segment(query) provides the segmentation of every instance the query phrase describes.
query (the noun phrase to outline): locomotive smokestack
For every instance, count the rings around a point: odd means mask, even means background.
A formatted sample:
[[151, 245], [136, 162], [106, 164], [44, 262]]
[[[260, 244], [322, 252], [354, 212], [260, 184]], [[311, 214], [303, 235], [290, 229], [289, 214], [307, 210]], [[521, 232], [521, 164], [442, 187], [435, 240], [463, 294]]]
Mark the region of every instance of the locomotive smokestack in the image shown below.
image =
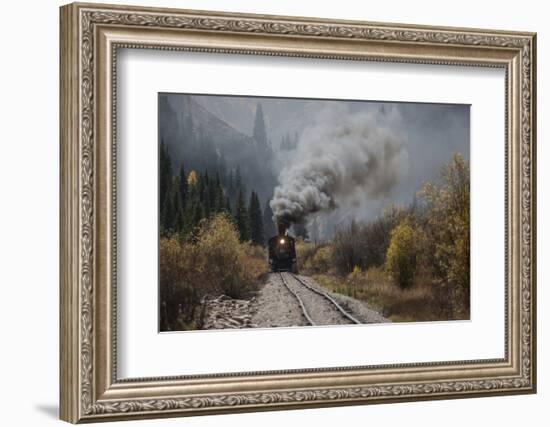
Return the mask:
[[291, 223], [287, 218], [279, 218], [277, 221], [278, 234], [281, 236], [285, 235], [289, 227], [290, 227]]

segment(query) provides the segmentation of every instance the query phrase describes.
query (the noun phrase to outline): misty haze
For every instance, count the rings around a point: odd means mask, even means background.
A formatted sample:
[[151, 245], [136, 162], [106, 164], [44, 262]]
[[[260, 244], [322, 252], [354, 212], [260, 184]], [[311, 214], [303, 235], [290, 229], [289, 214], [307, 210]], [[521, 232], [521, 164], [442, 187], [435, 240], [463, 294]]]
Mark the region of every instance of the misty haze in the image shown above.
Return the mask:
[[160, 331], [362, 324], [407, 321], [433, 321], [470, 319], [469, 213], [470, 106], [460, 105], [175, 94], [160, 93], [159, 98], [159, 179], [160, 311], [159, 325]]

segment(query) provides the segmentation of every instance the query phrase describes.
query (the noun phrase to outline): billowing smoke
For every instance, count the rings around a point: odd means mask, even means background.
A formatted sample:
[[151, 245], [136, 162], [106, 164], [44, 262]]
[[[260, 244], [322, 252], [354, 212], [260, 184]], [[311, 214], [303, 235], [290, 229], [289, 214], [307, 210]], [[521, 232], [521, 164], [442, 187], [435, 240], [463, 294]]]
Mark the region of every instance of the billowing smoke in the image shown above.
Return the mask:
[[[331, 108], [324, 110], [319, 114], [317, 122], [303, 131], [296, 149], [288, 158], [279, 176], [279, 184], [275, 189], [273, 198], [270, 203], [277, 224], [284, 229], [293, 224], [305, 224], [313, 213], [331, 213], [336, 210], [362, 206], [366, 203], [386, 198], [402, 177], [407, 173], [408, 157], [404, 142], [404, 136], [399, 131], [399, 115], [396, 110], [380, 110], [358, 113], [353, 113], [340, 103]], [[319, 219], [319, 214], [314, 217]]]

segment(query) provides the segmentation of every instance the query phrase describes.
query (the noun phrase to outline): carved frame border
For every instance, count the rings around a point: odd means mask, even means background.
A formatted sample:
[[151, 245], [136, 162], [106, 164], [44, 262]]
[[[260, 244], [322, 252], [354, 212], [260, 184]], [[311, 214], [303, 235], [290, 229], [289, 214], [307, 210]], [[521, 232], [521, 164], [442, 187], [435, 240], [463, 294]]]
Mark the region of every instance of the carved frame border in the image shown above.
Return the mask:
[[[343, 21], [332, 22], [327, 20], [84, 4], [72, 4], [61, 8], [61, 84], [60, 88], [61, 182], [61, 291], [60, 295], [61, 325], [61, 419], [74, 422], [274, 409], [474, 396], [502, 393], [533, 393], [536, 387], [535, 292], [535, 131], [535, 34]], [[456, 362], [420, 364], [433, 370], [458, 366], [472, 372], [450, 380], [416, 381], [400, 370], [421, 365], [370, 367], [373, 372], [381, 371], [379, 382], [324, 386], [306, 380], [307, 376], [324, 370], [304, 370], [297, 379], [303, 379], [303, 386], [289, 387], [276, 386], [259, 391], [223, 392], [225, 379], [238, 383], [240, 375], [221, 375], [202, 379], [212, 387], [212, 392], [173, 395], [173, 388], [185, 382], [185, 378], [138, 379], [137, 384], [116, 380], [116, 338], [108, 337], [116, 329], [115, 298], [103, 295], [112, 305], [105, 308], [98, 300], [104, 291], [96, 276], [100, 268], [116, 272], [116, 258], [99, 252], [103, 239], [116, 248], [116, 236], [98, 235], [107, 219], [97, 212], [110, 209], [115, 222], [116, 186], [109, 201], [98, 198], [98, 180], [102, 173], [114, 173], [116, 152], [110, 152], [113, 170], [103, 170], [97, 159], [100, 132], [114, 132], [116, 124], [115, 108], [111, 107], [101, 114], [100, 90], [116, 91], [116, 74], [110, 69], [112, 78], [101, 87], [97, 84], [101, 66], [96, 59], [101, 28], [134, 28], [150, 32], [183, 31], [225, 35], [243, 40], [242, 36], [289, 38], [291, 49], [201, 47], [187, 48], [196, 51], [403, 62], [506, 67], [513, 94], [507, 94], [507, 114], [517, 115], [518, 123], [507, 124], [507, 143], [520, 154], [520, 167], [510, 183], [517, 187], [520, 207], [516, 220], [506, 226], [519, 231], [520, 241], [511, 241], [518, 254], [520, 287], [511, 291], [519, 294], [518, 305], [507, 305], [507, 322], [518, 323], [517, 360], [510, 361], [508, 329], [505, 361], [486, 361]], [[344, 49], [342, 54], [334, 53], [340, 40], [403, 46], [402, 52], [388, 55], [382, 48], [379, 55], [355, 55]], [[116, 48], [123, 47], [185, 50], [175, 44], [144, 44], [130, 40], [111, 44], [111, 66], [116, 63]], [[513, 365], [517, 368], [511, 375], [491, 374], [491, 369]], [[443, 47], [457, 49], [440, 57], [432, 57], [426, 52]], [[327, 41], [318, 51], [307, 50], [307, 41]], [[111, 123], [112, 129], [102, 131], [98, 126], [100, 120]], [[474, 47], [477, 57], [460, 56]], [[346, 368], [333, 368], [332, 380]], [[112, 348], [103, 345], [101, 332]], [[153, 390], [155, 386], [167, 388], [160, 393]], [[99, 320], [111, 320], [108, 325], [101, 324]], [[262, 373], [249, 373], [255, 379]], [[488, 52], [485, 58], [478, 52]], [[109, 268], [102, 264], [111, 261]]]

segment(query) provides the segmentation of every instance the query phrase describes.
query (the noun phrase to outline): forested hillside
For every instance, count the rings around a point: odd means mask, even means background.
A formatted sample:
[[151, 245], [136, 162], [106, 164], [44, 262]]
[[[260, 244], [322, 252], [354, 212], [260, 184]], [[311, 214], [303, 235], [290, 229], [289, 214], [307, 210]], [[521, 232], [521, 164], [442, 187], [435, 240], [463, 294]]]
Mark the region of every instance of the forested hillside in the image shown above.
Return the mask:
[[[248, 199], [252, 190], [256, 192], [262, 204], [272, 197], [273, 189], [276, 183], [276, 178], [271, 166], [273, 155], [273, 151], [266, 131], [265, 118], [261, 105], [259, 102], [253, 115], [253, 126], [245, 133], [237, 130], [202, 106], [190, 95], [164, 95], [159, 96], [159, 138], [171, 159], [173, 170], [178, 171], [182, 164], [188, 172], [193, 170], [200, 174], [207, 172], [212, 178], [218, 174], [224, 186], [232, 172], [235, 180], [238, 167], [244, 195]], [[229, 194], [231, 202], [234, 202], [234, 195]]]

